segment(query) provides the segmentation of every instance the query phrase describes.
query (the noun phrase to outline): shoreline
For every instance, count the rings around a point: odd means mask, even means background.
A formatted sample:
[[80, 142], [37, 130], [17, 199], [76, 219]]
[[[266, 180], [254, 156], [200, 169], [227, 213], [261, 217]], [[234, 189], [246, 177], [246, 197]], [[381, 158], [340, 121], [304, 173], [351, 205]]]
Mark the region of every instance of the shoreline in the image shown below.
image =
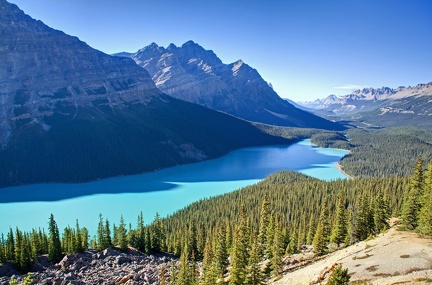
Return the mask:
[[341, 166], [340, 162], [337, 162], [336, 164], [336, 168], [340, 171], [346, 176], [349, 178], [347, 179], [354, 180], [355, 178], [353, 176], [349, 175], [342, 169], [342, 164]]

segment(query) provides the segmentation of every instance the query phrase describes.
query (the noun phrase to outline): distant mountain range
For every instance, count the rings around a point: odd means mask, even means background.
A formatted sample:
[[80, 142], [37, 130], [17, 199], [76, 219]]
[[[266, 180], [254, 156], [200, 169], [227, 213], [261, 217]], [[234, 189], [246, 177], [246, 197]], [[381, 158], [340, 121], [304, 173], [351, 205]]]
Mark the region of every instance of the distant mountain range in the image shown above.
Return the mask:
[[191, 40], [178, 47], [171, 43], [166, 49], [154, 43], [141, 49], [135, 53], [119, 53], [114, 55], [133, 58], [138, 65], [143, 67], [149, 72], [157, 87], [170, 96], [225, 112], [247, 120], [282, 126], [305, 127], [341, 130], [341, 126], [299, 109], [280, 97], [273, 89], [260, 75], [256, 70], [240, 60], [230, 64], [224, 64], [213, 51], [205, 49]]
[[29, 183], [58, 181], [76, 182], [118, 175], [140, 173], [178, 164], [197, 161], [221, 155], [236, 148], [266, 144], [285, 143], [283, 139], [264, 134], [248, 122], [229, 115], [170, 97], [157, 88], [147, 71], [128, 58], [109, 56], [88, 46], [77, 38], [51, 28], [23, 13], [16, 5], [0, 0], [0, 187]]
[[371, 124], [379, 126], [406, 126], [410, 125], [414, 126], [432, 128], [432, 82], [425, 84], [419, 84], [413, 87], [403, 87], [394, 88], [384, 87], [375, 89], [373, 88], [365, 88], [344, 96], [339, 96], [331, 95], [323, 99], [319, 99], [311, 102], [298, 102], [302, 107], [319, 115], [330, 118], [337, 117], [347, 119], [353, 119], [367, 124]]

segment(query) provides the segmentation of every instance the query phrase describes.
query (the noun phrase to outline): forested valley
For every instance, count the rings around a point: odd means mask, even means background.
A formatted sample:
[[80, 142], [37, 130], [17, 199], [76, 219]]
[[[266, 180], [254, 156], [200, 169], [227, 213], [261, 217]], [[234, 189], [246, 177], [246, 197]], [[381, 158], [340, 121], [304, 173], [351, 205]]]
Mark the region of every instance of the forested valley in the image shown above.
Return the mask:
[[89, 248], [103, 249], [113, 247], [126, 251], [129, 246], [148, 253], [168, 252], [180, 257], [180, 262], [173, 262], [173, 266], [161, 273], [161, 284], [262, 284], [265, 278], [282, 273], [283, 257], [300, 251], [307, 245], [313, 245], [313, 251], [318, 255], [358, 242], [387, 229], [389, 217], [401, 217], [403, 229], [418, 231], [421, 235], [432, 236], [432, 161], [427, 165], [420, 154], [407, 176], [371, 177], [362, 177], [351, 180], [339, 180], [327, 182], [289, 171], [277, 173], [259, 183], [234, 192], [197, 202], [166, 218], [161, 218], [157, 213], [152, 224], [146, 225], [139, 214], [136, 225], [127, 224], [120, 216], [119, 224], [103, 219], [101, 214], [96, 236], [90, 239], [87, 229], [79, 225], [77, 220], [75, 227], [67, 227], [60, 233], [53, 216], [49, 218], [49, 230], [34, 229], [30, 232], [23, 232], [17, 228], [1, 236], [0, 255], [1, 262], [10, 261], [23, 272], [27, 271], [38, 255], [47, 254], [50, 261], [56, 263], [66, 254], [83, 251]]

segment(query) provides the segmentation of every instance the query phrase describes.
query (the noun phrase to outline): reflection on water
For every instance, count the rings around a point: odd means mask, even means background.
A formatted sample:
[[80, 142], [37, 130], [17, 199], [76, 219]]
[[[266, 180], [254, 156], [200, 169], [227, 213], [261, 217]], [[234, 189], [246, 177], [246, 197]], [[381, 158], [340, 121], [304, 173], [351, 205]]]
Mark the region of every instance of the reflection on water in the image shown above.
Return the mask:
[[109, 218], [111, 222], [117, 222], [122, 214], [126, 221], [134, 224], [141, 210], [147, 223], [152, 220], [156, 212], [164, 216], [182, 208], [187, 205], [200, 199], [225, 193], [257, 182], [272, 173], [283, 170], [295, 170], [322, 179], [328, 180], [346, 177], [334, 166], [338, 160], [348, 152], [332, 149], [323, 149], [311, 146], [309, 139], [290, 146], [271, 146], [242, 149], [232, 152], [221, 158], [198, 163], [173, 167], [150, 173], [145, 174], [104, 179], [92, 182], [76, 184], [38, 184], [0, 189], [0, 232], [6, 232], [11, 227], [17, 226], [24, 231], [36, 226], [45, 227], [50, 213], [53, 213], [60, 227], [74, 224], [77, 217], [81, 224], [93, 230], [97, 225], [99, 212]]

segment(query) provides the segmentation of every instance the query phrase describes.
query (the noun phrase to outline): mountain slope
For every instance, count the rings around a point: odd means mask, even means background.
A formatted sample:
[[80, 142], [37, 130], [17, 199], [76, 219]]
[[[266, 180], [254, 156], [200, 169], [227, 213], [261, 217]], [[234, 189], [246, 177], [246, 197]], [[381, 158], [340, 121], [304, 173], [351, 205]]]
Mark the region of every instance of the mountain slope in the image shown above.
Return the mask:
[[341, 129], [341, 126], [294, 107], [288, 102], [279, 97], [267, 82], [263, 80], [259, 73], [241, 60], [230, 64], [223, 64], [213, 51], [205, 49], [192, 41], [188, 41], [180, 47], [170, 44], [167, 48], [161, 47], [154, 43], [133, 54], [121, 53], [116, 55], [132, 57], [138, 65], [143, 67], [149, 72], [158, 88], [169, 95], [174, 97], [228, 113], [247, 120], [282, 126], [309, 127], [328, 129]]
[[139, 173], [182, 163], [192, 162], [218, 156], [239, 147], [286, 142], [282, 139], [263, 134], [248, 122], [206, 108], [169, 97], [157, 89], [149, 74], [130, 59], [110, 56], [93, 49], [78, 39], [52, 29], [24, 14], [16, 5], [0, 0], [0, 29], [2, 37], [0, 44], [0, 133], [0, 187], [28, 183], [59, 181], [76, 182], [117, 175]]
[[305, 107], [315, 109], [314, 113], [324, 116], [334, 117], [335, 116], [347, 119], [354, 119], [369, 124], [387, 127], [390, 126], [415, 126], [428, 128], [432, 128], [432, 82], [425, 84], [419, 84], [413, 87], [399, 87], [395, 89], [385, 87], [376, 89], [372, 88], [367, 88], [355, 91], [351, 94], [339, 97], [331, 95], [324, 99], [319, 99], [312, 102], [300, 102]]

